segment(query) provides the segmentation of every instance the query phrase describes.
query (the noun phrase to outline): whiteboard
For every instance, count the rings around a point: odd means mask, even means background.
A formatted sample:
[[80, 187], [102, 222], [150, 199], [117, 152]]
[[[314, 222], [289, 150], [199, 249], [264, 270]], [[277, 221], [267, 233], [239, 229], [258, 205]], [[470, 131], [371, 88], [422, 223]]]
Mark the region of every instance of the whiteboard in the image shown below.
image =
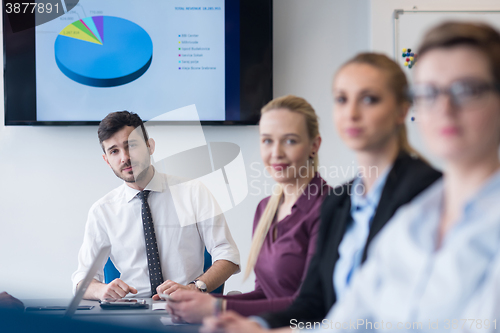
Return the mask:
[[408, 66], [403, 66], [407, 57], [403, 57], [403, 48], [410, 49], [415, 53], [425, 34], [429, 29], [441, 23], [451, 20], [480, 22], [489, 24], [500, 31], [500, 11], [431, 11], [409, 10], [396, 10], [394, 13], [394, 58], [404, 69], [411, 82], [413, 69]]
[[[443, 22], [451, 20], [480, 22], [489, 24], [500, 31], [500, 11], [432, 11], [410, 10], [394, 10], [394, 58], [404, 69], [405, 73], [411, 84], [413, 77], [414, 68], [405, 67], [404, 63], [406, 59], [402, 57], [402, 48], [410, 48], [414, 54], [420, 44], [425, 33], [431, 28]], [[439, 168], [443, 166], [442, 162], [432, 155], [423, 140], [419, 131], [416, 126], [419, 121], [419, 116], [412, 107], [406, 122], [408, 131], [409, 142], [432, 163]]]

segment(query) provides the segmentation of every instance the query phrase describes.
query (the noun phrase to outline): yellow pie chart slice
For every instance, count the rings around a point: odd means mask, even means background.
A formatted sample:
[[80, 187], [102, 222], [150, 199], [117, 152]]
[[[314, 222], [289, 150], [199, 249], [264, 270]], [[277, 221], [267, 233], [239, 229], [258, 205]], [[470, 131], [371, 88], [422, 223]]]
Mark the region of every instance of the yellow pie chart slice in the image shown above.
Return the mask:
[[60, 35], [66, 36], [72, 38], [79, 39], [85, 41], [94, 43], [102, 45], [102, 43], [97, 40], [81, 30], [73, 24], [70, 24], [60, 32]]

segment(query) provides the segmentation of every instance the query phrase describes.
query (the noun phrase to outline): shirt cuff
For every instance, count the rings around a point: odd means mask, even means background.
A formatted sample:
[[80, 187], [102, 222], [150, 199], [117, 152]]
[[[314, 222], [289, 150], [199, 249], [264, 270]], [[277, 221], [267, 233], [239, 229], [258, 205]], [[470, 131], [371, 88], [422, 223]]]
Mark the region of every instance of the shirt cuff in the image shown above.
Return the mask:
[[87, 274], [79, 272], [81, 273], [75, 273], [72, 279], [73, 289], [73, 295], [77, 294], [76, 293], [78, 283], [80, 283], [85, 277], [86, 275]]
[[256, 323], [260, 326], [265, 329], [271, 329], [271, 328], [268, 322], [261, 317], [257, 316], [251, 316], [247, 318]]
[[[77, 290], [77, 285], [84, 280], [87, 274], [87, 272], [78, 271], [74, 273], [72, 277], [73, 289], [73, 295], [75, 295]], [[102, 277], [98, 274], [97, 274], [92, 278], [100, 282], [104, 283], [104, 277]]]
[[227, 256], [221, 256], [217, 258], [214, 258], [213, 263], [214, 263], [219, 260], [225, 260], [234, 264], [237, 265], [237, 270], [231, 275], [234, 275], [240, 273], [241, 271], [239, 260], [239, 256], [229, 256], [225, 255]]

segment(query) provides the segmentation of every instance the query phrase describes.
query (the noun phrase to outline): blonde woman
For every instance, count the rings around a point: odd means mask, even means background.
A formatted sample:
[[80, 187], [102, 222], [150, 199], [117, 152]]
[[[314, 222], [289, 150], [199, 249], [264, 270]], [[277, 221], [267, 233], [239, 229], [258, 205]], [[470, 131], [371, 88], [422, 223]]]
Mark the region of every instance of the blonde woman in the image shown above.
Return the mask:
[[314, 253], [319, 224], [320, 208], [323, 200], [330, 188], [317, 172], [318, 162], [318, 152], [321, 142], [318, 126], [318, 119], [314, 110], [308, 102], [301, 98], [292, 95], [275, 99], [264, 106], [259, 124], [261, 158], [266, 169], [277, 183], [271, 196], [264, 199], [259, 203], [254, 219], [254, 234], [245, 274], [247, 278], [253, 269], [256, 275], [255, 290], [249, 293], [221, 298], [202, 293], [180, 290], [170, 295], [177, 302], [168, 302], [168, 309], [176, 319], [193, 323], [200, 322], [206, 316], [212, 315], [217, 311], [233, 310], [243, 315], [253, 315], [266, 311], [277, 311], [286, 308], [296, 296], [310, 261]]
[[395, 62], [384, 55], [364, 52], [351, 59], [338, 70], [334, 78], [333, 88], [334, 106], [333, 118], [338, 133], [346, 145], [356, 153], [360, 173], [355, 179], [337, 188], [325, 199], [321, 214], [321, 222], [316, 253], [312, 261], [299, 295], [288, 309], [275, 313], [265, 313], [251, 321], [231, 312], [217, 319], [207, 320], [205, 331], [223, 329], [227, 332], [259, 332], [265, 328], [292, 327], [312, 327], [323, 320], [332, 306], [343, 299], [368, 257], [368, 249], [372, 241], [401, 206], [409, 202], [439, 178], [441, 174], [428, 165], [408, 143], [405, 124], [405, 119], [410, 105], [407, 80], [403, 71]]

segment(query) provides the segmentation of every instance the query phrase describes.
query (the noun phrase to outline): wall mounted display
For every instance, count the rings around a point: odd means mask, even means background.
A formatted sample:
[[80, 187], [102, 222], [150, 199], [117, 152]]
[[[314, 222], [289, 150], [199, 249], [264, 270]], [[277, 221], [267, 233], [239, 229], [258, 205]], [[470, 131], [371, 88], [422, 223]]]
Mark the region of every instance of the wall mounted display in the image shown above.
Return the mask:
[[[5, 125], [97, 125], [109, 112], [124, 110], [136, 112], [146, 121], [173, 110], [195, 104], [202, 125], [237, 125], [256, 124], [260, 116], [260, 108], [272, 99], [272, 0], [142, 0], [80, 0], [73, 8], [38, 26], [36, 11], [31, 15], [24, 15], [23, 20], [33, 20], [23, 26], [34, 26], [17, 32], [10, 23], [14, 16], [3, 13], [5, 118]], [[190, 119], [172, 121], [176, 124], [190, 124]]]

